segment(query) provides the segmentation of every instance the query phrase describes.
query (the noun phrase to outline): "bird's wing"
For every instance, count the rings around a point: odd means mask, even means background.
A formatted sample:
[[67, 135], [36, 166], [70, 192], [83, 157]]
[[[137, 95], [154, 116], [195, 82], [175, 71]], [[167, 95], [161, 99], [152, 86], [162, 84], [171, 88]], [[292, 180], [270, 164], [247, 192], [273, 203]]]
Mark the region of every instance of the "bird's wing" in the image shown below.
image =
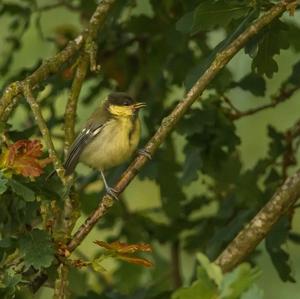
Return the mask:
[[99, 134], [103, 128], [107, 119], [106, 115], [102, 113], [99, 116], [99, 112], [98, 112], [91, 117], [98, 120], [95, 123], [90, 120], [87, 123], [84, 129], [80, 132], [75, 140], [71, 146], [67, 155], [67, 157], [64, 163], [65, 173], [66, 175], [70, 175], [74, 170], [79, 160], [81, 154], [85, 148], [87, 144], [93, 140], [95, 136]]

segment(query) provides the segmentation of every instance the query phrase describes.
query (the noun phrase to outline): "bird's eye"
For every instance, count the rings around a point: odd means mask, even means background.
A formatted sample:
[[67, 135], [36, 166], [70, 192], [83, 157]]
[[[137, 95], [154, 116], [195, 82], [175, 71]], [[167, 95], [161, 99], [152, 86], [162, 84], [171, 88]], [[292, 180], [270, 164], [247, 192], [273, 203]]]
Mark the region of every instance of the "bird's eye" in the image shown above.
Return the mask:
[[131, 103], [127, 100], [126, 99], [123, 103], [124, 106], [129, 106], [130, 104]]

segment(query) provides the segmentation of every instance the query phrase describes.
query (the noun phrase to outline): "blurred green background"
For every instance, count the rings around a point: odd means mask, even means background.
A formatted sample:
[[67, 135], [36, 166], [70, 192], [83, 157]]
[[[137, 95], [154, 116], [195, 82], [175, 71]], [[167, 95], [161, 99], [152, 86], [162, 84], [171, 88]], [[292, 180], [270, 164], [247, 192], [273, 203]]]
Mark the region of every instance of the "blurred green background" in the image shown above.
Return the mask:
[[[13, 62], [6, 77], [0, 77], [0, 86], [21, 69], [26, 68], [31, 68], [39, 59], [43, 60], [54, 55], [58, 51], [53, 42], [44, 38], [56, 37], [57, 28], [69, 26], [79, 33], [83, 25], [77, 11], [71, 11], [63, 7], [59, 7], [41, 12], [32, 13], [29, 28], [22, 37], [22, 47], [13, 56]], [[299, 91], [289, 100], [279, 105], [274, 109], [269, 109], [248, 117], [243, 118], [236, 122], [237, 134], [242, 139], [239, 148], [245, 169], [252, 167], [258, 159], [264, 157], [268, 149], [268, 138], [267, 127], [269, 123], [281, 131], [290, 127], [299, 117]], [[259, 245], [259, 249], [262, 253], [257, 260], [258, 265], [262, 272], [257, 284], [265, 291], [265, 298], [280, 299], [284, 298], [297, 299], [300, 293], [300, 254], [299, 247], [288, 241], [285, 249], [290, 255], [290, 263], [296, 283], [282, 282], [278, 276], [265, 250], [264, 244]], [[294, 62], [299, 58], [299, 54], [288, 48], [275, 57], [280, 71], [271, 79], [267, 81], [267, 94], [263, 97], [257, 97], [250, 93], [238, 88], [233, 89], [227, 94], [229, 98], [233, 99], [235, 106], [243, 110], [269, 102], [269, 97], [279, 89], [281, 83], [291, 71]], [[160, 191], [159, 186], [149, 179], [143, 180], [136, 178], [126, 190], [122, 197], [130, 211], [137, 211], [161, 206]], [[88, 236], [80, 247], [78, 255], [91, 256], [96, 254], [97, 248], [91, 245], [94, 239], [104, 239], [118, 229], [118, 223], [115, 227], [104, 229], [95, 228]], [[71, 282], [71, 289], [79, 295], [84, 295], [86, 291], [79, 288], [82, 276], [88, 275], [88, 288], [98, 291], [101, 289], [101, 278], [99, 273], [74, 271]], [[251, 70], [251, 58], [241, 52], [229, 63], [228, 69], [232, 71], [235, 80], [238, 80]], [[87, 105], [80, 102], [78, 109], [78, 129], [93, 110], [107, 94], [110, 90], [103, 88], [97, 95], [97, 101], [91, 102]], [[6, 58], [6, 52], [10, 50], [5, 40], [10, 33], [7, 29], [9, 21], [9, 15], [0, 19], [0, 65]], [[9, 122], [13, 129], [21, 129], [27, 119], [28, 110], [20, 105]], [[147, 0], [139, 0], [137, 6], [130, 10], [130, 16], [151, 15], [152, 11], [151, 3]], [[186, 282], [190, 277], [194, 258], [187, 254], [182, 254], [182, 269]], [[57, 95], [56, 106], [57, 112], [62, 116], [68, 93], [68, 89]], [[209, 42], [212, 47], [224, 38], [226, 33], [222, 30], [212, 32], [209, 36]], [[170, 102], [181, 97], [184, 93], [184, 88], [174, 87], [169, 92], [168, 96]], [[201, 178], [184, 189], [189, 194], [196, 194], [201, 186]], [[105, 265], [106, 271], [103, 279], [110, 279], [116, 266], [115, 262], [111, 261]], [[84, 85], [80, 98], [84, 98], [88, 93], [91, 86], [99, 79], [95, 76]], [[162, 257], [168, 254], [169, 249], [160, 244], [155, 244], [154, 251]], [[179, 161], [183, 159], [181, 152], [184, 142], [180, 136], [175, 134]], [[52, 292], [47, 288], [42, 288], [34, 298], [51, 298]], [[293, 231], [300, 231], [300, 216], [297, 209], [293, 222]], [[144, 278], [150, 284], [157, 269], [152, 269]], [[92, 172], [85, 166], [80, 166], [78, 170], [80, 174], [87, 175]], [[204, 215], [214, 213], [216, 207], [212, 205], [202, 211]], [[102, 186], [100, 182], [96, 182], [90, 188], [93, 192], [101, 190]], [[48, 5], [56, 1], [38, 0], [38, 6]], [[58, 135], [62, 134], [62, 125], [57, 125], [53, 132]], [[297, 12], [293, 20], [300, 24], [300, 13]], [[44, 39], [37, 29], [36, 24], [38, 18]], [[87, 214], [83, 214], [78, 222], [77, 227], [84, 221]], [[144, 125], [143, 135], [146, 139], [150, 137]], [[62, 143], [57, 138], [56, 143], [57, 148], [61, 150]], [[91, 207], [101, 197], [91, 199]], [[47, 96], [47, 86], [40, 97]], [[296, 166], [288, 170], [292, 173], [299, 167]], [[46, 107], [43, 114], [47, 117], [49, 112]], [[24, 294], [18, 297], [26, 298]], [[147, 98], [141, 100], [152, 101]], [[5, 1], [14, 3], [18, 1]], [[299, 158], [299, 151], [296, 157]]]

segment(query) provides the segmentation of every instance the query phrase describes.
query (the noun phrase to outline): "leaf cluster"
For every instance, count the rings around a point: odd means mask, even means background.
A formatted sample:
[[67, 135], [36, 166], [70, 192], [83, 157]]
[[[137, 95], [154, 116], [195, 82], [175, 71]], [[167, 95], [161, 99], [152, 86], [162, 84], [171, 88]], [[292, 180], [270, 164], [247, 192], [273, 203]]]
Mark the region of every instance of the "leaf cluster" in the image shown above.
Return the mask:
[[[248, 69], [240, 77], [230, 64], [224, 68], [176, 128], [138, 177], [142, 184], [150, 183], [158, 194], [158, 204], [136, 209], [122, 199], [99, 222], [97, 230], [108, 232], [105, 241], [99, 241], [118, 262], [109, 275], [103, 270], [102, 260], [88, 255], [90, 242], [77, 255], [102, 273], [90, 274], [101, 287], [88, 286], [88, 271], [78, 269], [84, 264], [67, 262], [70, 254], [65, 247], [71, 235], [62, 229], [64, 221], [73, 220], [80, 211], [84, 217], [97, 206], [100, 198], [96, 175], [83, 175], [79, 169], [74, 192], [79, 196], [80, 207], [75, 203], [74, 215], [64, 217], [65, 200], [63, 187], [57, 178], [47, 181], [46, 177], [52, 170], [38, 141], [32, 143], [28, 140], [41, 140], [36, 123], [27, 105], [21, 101], [8, 123], [1, 125], [0, 188], [0, 295], [9, 298], [25, 289], [42, 272], [47, 272], [51, 286], [58, 275], [54, 268], [58, 258], [66, 262], [70, 269], [70, 288], [74, 298], [116, 298], [165, 299], [214, 298], [235, 299], [263, 298], [263, 293], [253, 282], [259, 277], [257, 268], [243, 264], [230, 273], [223, 275], [218, 267], [209, 261], [216, 258], [263, 204], [267, 202], [286, 177], [291, 167], [298, 164], [299, 128], [294, 126], [287, 130], [279, 129], [269, 120], [267, 133], [268, 149], [250, 168], [241, 152], [241, 145], [247, 136], [243, 136], [232, 116], [240, 111], [225, 99], [237, 91], [241, 96], [239, 108], [247, 101], [242, 98], [256, 97], [256, 101], [249, 99], [249, 106], [264, 100], [269, 101], [271, 78], [276, 74], [280, 75], [277, 59], [283, 50], [300, 52], [299, 35], [300, 29], [297, 24], [281, 19], [271, 23], [248, 42], [238, 58], [248, 61]], [[88, 74], [81, 93], [78, 114], [81, 122], [110, 90], [129, 91], [134, 97], [147, 103], [147, 110], [143, 115], [143, 144], [155, 131], [159, 124], [223, 49], [273, 5], [275, 1], [165, 0], [130, 1], [116, 3], [101, 33], [96, 40], [99, 49], [96, 59], [101, 66], [100, 75]], [[37, 1], [5, 2], [0, 4], [0, 16], [9, 19], [4, 50], [6, 59], [0, 62], [1, 87], [23, 78], [40, 64], [40, 55], [23, 53], [24, 41], [22, 37], [38, 31], [38, 38], [53, 48], [53, 54], [63, 48], [70, 39], [74, 38], [95, 8], [98, 1], [77, 1], [73, 0], [41, 6]], [[59, 152], [62, 156], [63, 133], [61, 129], [63, 121], [63, 96], [69, 92], [77, 61], [77, 57], [50, 78], [36, 87], [40, 92], [38, 102]], [[289, 252], [284, 248], [288, 241], [299, 243], [299, 234], [293, 230], [292, 221], [296, 211], [294, 207], [274, 228], [265, 240], [265, 247], [281, 280], [291, 282], [295, 280], [291, 271]], [[289, 99], [300, 87], [300, 62], [295, 60], [288, 75], [282, 74], [282, 82], [275, 87], [278, 91], [270, 101], [278, 103]], [[119, 260], [134, 262], [150, 266], [150, 262], [142, 257], [131, 257], [130, 252], [120, 253], [121, 244], [141, 244], [152, 244], [154, 267], [145, 269]], [[46, 16], [53, 9], [59, 13], [66, 10], [82, 22], [77, 28], [68, 24], [67, 20], [60, 26]], [[192, 265], [185, 268], [187, 287], [176, 286], [176, 266], [186, 263], [185, 255], [192, 257]], [[29, 68], [22, 65], [15, 72], [11, 69], [17, 54], [30, 56], [33, 62]], [[44, 20], [48, 20], [54, 28], [51, 33], [44, 34]], [[141, 200], [148, 191], [139, 189], [137, 198], [130, 198], [130, 203]], [[259, 250], [249, 256], [251, 264], [256, 263]], [[110, 172], [109, 181], [113, 181], [122, 171]], [[19, 121], [19, 108], [25, 116]], [[30, 143], [34, 150], [30, 152]]]

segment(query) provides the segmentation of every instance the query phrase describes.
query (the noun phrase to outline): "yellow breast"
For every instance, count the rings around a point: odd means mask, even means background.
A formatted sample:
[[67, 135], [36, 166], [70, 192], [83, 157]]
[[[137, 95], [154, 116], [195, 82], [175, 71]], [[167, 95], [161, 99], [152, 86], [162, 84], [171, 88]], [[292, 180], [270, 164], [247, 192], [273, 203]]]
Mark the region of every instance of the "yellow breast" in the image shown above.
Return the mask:
[[110, 120], [106, 123], [101, 131], [86, 147], [81, 154], [80, 161], [90, 166], [99, 170], [105, 170], [119, 165], [129, 159], [137, 147], [140, 137], [140, 123], [139, 118], [133, 119], [130, 117], [122, 117]]

